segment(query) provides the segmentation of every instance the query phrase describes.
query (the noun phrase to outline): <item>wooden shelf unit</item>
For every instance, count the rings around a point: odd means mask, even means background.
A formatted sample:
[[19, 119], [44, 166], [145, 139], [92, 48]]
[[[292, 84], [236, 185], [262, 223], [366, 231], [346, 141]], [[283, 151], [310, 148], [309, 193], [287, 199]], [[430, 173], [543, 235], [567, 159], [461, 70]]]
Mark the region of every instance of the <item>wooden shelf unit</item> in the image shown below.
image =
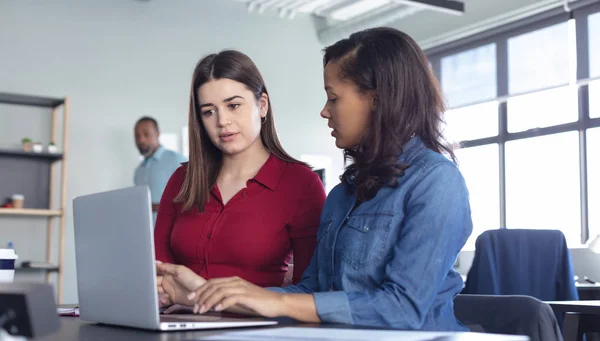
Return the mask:
[[15, 268], [16, 273], [17, 272], [24, 272], [49, 273], [60, 272], [60, 268], [59, 267], [45, 268], [38, 268], [24, 267], [20, 266]]
[[22, 158], [39, 159], [45, 159], [51, 162], [58, 161], [63, 158], [63, 153], [51, 153], [43, 152], [39, 153], [35, 152], [27, 152], [20, 150], [4, 149], [0, 149], [0, 157], [5, 156]]
[[62, 215], [61, 210], [55, 209], [27, 209], [5, 208], [0, 208], [0, 215], [17, 216], [28, 216], [35, 217], [33, 216], [50, 217], [58, 217]]
[[[59, 116], [62, 112], [61, 144], [57, 146], [61, 153], [44, 153], [26, 152], [21, 150], [5, 149], [0, 149], [0, 161], [9, 162], [20, 162], [16, 160], [27, 160], [27, 162], [36, 162], [43, 165], [48, 172], [48, 194], [47, 207], [28, 207], [27, 196], [24, 209], [6, 208], [0, 208], [0, 218], [6, 217], [43, 218], [47, 219], [46, 261], [57, 265], [53, 269], [19, 268], [18, 271], [37, 272], [45, 273], [45, 281], [50, 282], [52, 272], [57, 274], [57, 281], [56, 291], [58, 304], [62, 302], [64, 279], [64, 259], [67, 199], [66, 193], [67, 185], [67, 172], [69, 105], [69, 97], [59, 98], [0, 92], [0, 104], [17, 105], [46, 108], [50, 109], [51, 120], [50, 135], [50, 141], [56, 142], [59, 135]], [[58, 220], [58, 246], [53, 242], [55, 225]], [[55, 179], [61, 164], [59, 184]], [[55, 262], [55, 252], [59, 261]], [[59, 199], [55, 200], [56, 195]]]

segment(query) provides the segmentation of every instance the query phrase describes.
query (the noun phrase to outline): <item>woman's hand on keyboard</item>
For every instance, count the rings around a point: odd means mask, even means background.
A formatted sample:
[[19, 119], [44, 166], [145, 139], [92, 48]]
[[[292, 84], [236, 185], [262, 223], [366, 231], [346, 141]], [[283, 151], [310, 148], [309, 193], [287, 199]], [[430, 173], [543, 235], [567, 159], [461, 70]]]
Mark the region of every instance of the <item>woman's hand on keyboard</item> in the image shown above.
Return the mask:
[[274, 317], [281, 316], [284, 312], [282, 311], [284, 295], [264, 289], [238, 277], [230, 277], [228, 278], [222, 278], [212, 279], [190, 294], [187, 298], [195, 302], [194, 308], [194, 312], [201, 314], [211, 310], [220, 311], [227, 310], [231, 312], [253, 315], [259, 315], [267, 317]]
[[187, 298], [190, 292], [192, 292], [203, 285], [206, 281], [205, 279], [198, 275], [188, 268], [184, 266], [165, 263], [157, 261], [156, 264], [158, 277], [157, 282], [157, 290], [159, 298], [159, 302], [161, 307], [169, 306], [173, 304], [178, 304], [187, 306], [191, 306], [195, 303]]

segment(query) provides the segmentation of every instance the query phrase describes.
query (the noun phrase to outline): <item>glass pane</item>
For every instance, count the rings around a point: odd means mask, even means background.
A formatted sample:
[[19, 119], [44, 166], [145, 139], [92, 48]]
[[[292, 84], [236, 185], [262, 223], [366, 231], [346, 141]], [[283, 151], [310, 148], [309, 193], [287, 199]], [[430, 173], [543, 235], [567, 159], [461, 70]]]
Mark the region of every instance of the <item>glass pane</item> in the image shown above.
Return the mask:
[[590, 15], [588, 18], [588, 29], [589, 49], [590, 71], [590, 76], [595, 77], [600, 76], [600, 12]]
[[578, 121], [578, 107], [577, 88], [568, 86], [510, 98], [507, 102], [508, 118], [507, 116], [508, 132], [517, 132], [535, 128], [539, 128]]
[[564, 233], [570, 246], [580, 245], [581, 224], [580, 215], [579, 168], [579, 153], [578, 132], [573, 131], [564, 133], [520, 140], [507, 142], [506, 147], [506, 190], [507, 228], [542, 229], [555, 229], [560, 230]]
[[588, 210], [589, 214], [588, 218], [590, 238], [594, 238], [595, 236], [600, 234], [600, 151], [600, 128], [595, 128], [587, 131], [587, 162], [588, 170], [587, 174], [588, 178]]
[[496, 229], [500, 227], [499, 198], [499, 150], [497, 144], [462, 149], [456, 150], [456, 155], [458, 159], [459, 167], [465, 179], [469, 191], [472, 214], [473, 226], [473, 232], [466, 244], [463, 250], [474, 250], [476, 238], [483, 232], [490, 229]]
[[497, 95], [496, 84], [496, 44], [490, 44], [484, 46], [442, 58], [441, 61], [441, 84], [450, 108], [452, 108], [471, 103], [484, 101], [495, 98]]
[[595, 81], [590, 83], [589, 84], [589, 103], [590, 117], [595, 118], [600, 117], [600, 81]]
[[[498, 103], [494, 101], [447, 111], [445, 114], [446, 127], [445, 132], [445, 136], [449, 141], [456, 142], [494, 136], [498, 135]], [[477, 126], [477, 130], [472, 128]]]
[[513, 94], [569, 83], [569, 50], [568, 27], [567, 22], [552, 26], [508, 39], [509, 92]]

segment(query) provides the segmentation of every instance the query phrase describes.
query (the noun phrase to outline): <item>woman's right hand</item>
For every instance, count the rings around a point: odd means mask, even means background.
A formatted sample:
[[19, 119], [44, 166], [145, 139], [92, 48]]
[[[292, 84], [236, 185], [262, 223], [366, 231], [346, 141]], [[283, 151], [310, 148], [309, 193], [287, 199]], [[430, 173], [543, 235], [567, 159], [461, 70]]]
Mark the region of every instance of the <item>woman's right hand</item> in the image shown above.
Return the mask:
[[157, 274], [158, 274], [157, 289], [160, 306], [164, 307], [176, 304], [187, 306], [193, 306], [194, 302], [190, 301], [187, 297], [190, 293], [197, 289], [207, 281], [185, 266], [165, 263], [156, 260]]

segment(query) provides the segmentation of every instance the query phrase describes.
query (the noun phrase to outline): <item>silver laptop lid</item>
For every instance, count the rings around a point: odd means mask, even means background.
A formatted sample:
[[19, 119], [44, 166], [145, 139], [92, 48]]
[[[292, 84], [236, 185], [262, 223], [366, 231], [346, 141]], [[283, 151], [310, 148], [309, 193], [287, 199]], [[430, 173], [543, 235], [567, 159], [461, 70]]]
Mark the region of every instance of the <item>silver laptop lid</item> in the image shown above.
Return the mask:
[[81, 319], [94, 322], [152, 329], [159, 329], [159, 313], [156, 295], [156, 275], [152, 219], [150, 194], [147, 187], [130, 187], [117, 190], [77, 197], [73, 201], [74, 229], [78, 291]]

